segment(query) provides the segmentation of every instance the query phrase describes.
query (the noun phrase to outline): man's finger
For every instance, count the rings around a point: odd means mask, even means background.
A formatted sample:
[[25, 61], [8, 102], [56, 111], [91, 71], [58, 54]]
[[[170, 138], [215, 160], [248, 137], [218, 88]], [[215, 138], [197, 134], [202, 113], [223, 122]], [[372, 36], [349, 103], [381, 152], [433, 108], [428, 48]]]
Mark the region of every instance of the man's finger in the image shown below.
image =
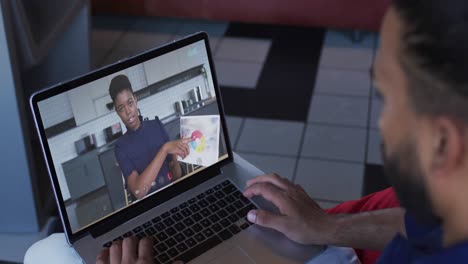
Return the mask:
[[138, 242], [135, 237], [128, 237], [123, 240], [122, 245], [122, 262], [125, 263], [133, 263], [137, 258], [137, 244]]
[[270, 183], [257, 183], [244, 190], [243, 195], [248, 198], [255, 196], [261, 196], [272, 203], [279, 208], [282, 213], [285, 208], [287, 202], [286, 197], [284, 191], [280, 189], [274, 185]]
[[121, 250], [122, 245], [121, 241], [115, 241], [110, 248], [109, 253], [110, 263], [121, 263], [122, 257], [122, 248]]
[[261, 175], [247, 181], [247, 187], [251, 186], [257, 183], [270, 183], [283, 190], [287, 190], [288, 189], [290, 185], [289, 181], [281, 177], [276, 174], [270, 174], [266, 175]]
[[263, 210], [252, 210], [248, 212], [247, 217], [250, 222], [257, 224], [261, 226], [273, 229], [283, 233], [286, 227], [286, 225], [285, 216], [283, 216], [276, 214]]
[[145, 237], [139, 241], [138, 250], [138, 259], [142, 260], [142, 259], [146, 260], [150, 262], [152, 261], [154, 254], [153, 247], [153, 242], [152, 238], [148, 237]]
[[109, 250], [108, 248], [104, 248], [99, 254], [96, 259], [96, 264], [107, 264], [109, 259]]

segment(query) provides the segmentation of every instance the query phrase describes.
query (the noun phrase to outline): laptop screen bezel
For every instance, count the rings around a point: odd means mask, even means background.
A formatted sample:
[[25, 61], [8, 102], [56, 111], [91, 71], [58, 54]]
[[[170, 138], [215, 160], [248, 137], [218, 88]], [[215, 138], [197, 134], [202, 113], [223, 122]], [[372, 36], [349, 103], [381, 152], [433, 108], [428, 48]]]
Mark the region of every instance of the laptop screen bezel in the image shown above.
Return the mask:
[[[35, 125], [39, 135], [43, 152], [47, 162], [47, 166], [64, 226], [70, 244], [91, 233], [95, 237], [96, 237], [118, 226], [184, 192], [210, 179], [218, 174], [221, 167], [233, 161], [233, 155], [228, 133], [222, 100], [217, 80], [207, 33], [203, 32], [199, 32], [182, 39], [134, 56], [99, 69], [82, 76], [35, 93], [30, 98], [30, 105], [33, 113]], [[54, 164], [43, 125], [38, 105], [39, 102], [68, 91], [133, 66], [166, 54], [186, 46], [196, 43], [199, 41], [204, 41], [207, 54], [219, 112], [223, 135], [225, 139], [225, 144], [228, 157], [203, 170], [188, 178], [183, 180], [148, 197], [109, 216], [99, 220], [93, 224], [78, 231], [73, 234], [56, 172], [53, 165]]]

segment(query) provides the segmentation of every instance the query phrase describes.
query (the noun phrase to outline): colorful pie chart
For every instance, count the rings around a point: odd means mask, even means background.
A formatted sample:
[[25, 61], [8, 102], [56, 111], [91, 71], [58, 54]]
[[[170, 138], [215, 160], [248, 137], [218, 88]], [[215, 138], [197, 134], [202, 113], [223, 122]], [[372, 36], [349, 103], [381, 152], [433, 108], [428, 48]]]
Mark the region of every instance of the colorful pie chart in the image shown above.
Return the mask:
[[198, 153], [200, 153], [204, 151], [206, 147], [206, 141], [204, 135], [198, 130], [196, 130], [192, 132], [191, 139], [192, 140], [190, 143], [192, 149]]

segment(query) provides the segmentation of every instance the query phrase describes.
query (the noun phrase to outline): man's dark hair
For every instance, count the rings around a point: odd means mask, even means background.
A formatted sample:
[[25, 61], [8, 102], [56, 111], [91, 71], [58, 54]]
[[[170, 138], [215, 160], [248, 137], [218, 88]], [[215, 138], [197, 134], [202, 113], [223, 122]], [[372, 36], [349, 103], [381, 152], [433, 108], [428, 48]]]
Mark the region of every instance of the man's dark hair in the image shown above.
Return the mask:
[[468, 122], [468, 0], [394, 0], [392, 6], [403, 23], [403, 31], [401, 37], [400, 61], [409, 81], [409, 97], [415, 111], [420, 114], [439, 115], [447, 115]]
[[128, 90], [133, 94], [133, 92], [131, 84], [127, 76], [123, 75], [116, 75], [111, 81], [109, 88], [109, 93], [114, 103], [117, 96], [121, 91]]

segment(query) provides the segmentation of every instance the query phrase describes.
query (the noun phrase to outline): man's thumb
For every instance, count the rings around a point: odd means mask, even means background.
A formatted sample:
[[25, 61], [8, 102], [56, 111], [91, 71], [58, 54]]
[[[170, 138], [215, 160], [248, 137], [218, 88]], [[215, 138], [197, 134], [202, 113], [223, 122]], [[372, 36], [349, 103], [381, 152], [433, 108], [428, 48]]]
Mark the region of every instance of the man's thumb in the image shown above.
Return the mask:
[[262, 226], [277, 230], [281, 232], [283, 226], [282, 225], [282, 217], [283, 216], [263, 210], [250, 210], [247, 215], [247, 219], [251, 222], [259, 225]]

